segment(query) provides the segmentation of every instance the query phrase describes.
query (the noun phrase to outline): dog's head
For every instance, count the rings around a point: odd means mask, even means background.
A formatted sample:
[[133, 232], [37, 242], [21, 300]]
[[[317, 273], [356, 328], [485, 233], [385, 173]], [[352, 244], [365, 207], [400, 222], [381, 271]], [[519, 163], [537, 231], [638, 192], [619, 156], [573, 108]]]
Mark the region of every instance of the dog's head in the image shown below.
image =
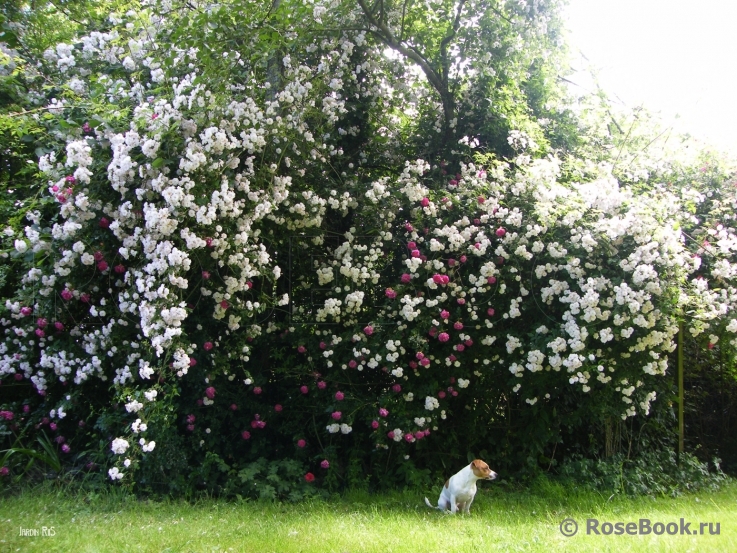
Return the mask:
[[493, 480], [497, 477], [497, 474], [491, 470], [487, 463], [480, 459], [476, 459], [471, 463], [470, 467], [476, 477], [480, 479]]

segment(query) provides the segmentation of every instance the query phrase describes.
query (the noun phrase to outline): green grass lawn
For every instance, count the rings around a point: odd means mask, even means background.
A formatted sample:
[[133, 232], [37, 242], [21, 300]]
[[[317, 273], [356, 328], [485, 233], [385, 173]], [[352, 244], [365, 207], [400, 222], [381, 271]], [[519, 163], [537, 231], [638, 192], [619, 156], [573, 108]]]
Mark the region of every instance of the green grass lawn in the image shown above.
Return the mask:
[[[193, 504], [182, 501], [142, 501], [116, 494], [91, 495], [68, 490], [34, 489], [0, 499], [0, 551], [43, 552], [224, 552], [356, 552], [541, 551], [668, 551], [720, 552], [737, 551], [737, 483], [731, 482], [717, 492], [705, 492], [674, 498], [630, 498], [569, 490], [554, 484], [539, 485], [530, 491], [516, 491], [491, 483], [482, 483], [470, 515], [448, 515], [426, 508], [421, 494], [399, 493], [391, 495], [349, 494], [339, 499], [291, 504], [203, 500]], [[587, 518], [597, 518], [602, 523], [635, 522], [647, 517], [652, 523], [691, 522], [690, 531], [698, 531], [700, 522], [720, 523], [720, 535], [710, 535], [706, 526], [703, 535], [586, 535]], [[570, 516], [579, 523], [578, 533], [570, 538], [562, 536], [559, 523]]]

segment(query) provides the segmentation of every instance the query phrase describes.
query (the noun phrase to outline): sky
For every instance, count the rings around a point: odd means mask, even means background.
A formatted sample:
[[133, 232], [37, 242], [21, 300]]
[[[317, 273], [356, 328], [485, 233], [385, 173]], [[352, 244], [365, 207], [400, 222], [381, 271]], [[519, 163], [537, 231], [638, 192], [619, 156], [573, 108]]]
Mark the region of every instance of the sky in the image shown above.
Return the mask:
[[[659, 112], [665, 121], [721, 150], [737, 155], [737, 0], [570, 0], [567, 9], [569, 40], [573, 52], [580, 51], [598, 73], [600, 82], [605, 91], [628, 107], [644, 106], [654, 112]], [[581, 73], [570, 78], [585, 88], [591, 88], [591, 82]], [[580, 61], [575, 64], [584, 70], [585, 62]]]

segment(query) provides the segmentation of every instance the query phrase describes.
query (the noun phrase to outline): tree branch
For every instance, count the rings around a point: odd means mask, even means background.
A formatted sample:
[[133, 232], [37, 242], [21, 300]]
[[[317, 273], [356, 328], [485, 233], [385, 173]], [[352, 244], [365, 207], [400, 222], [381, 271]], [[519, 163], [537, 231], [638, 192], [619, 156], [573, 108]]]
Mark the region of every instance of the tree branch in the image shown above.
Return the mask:
[[403, 41], [404, 37], [405, 21], [406, 13], [407, 1], [409, 0], [404, 0], [402, 10], [402, 15], [400, 33], [399, 41]]
[[448, 82], [449, 70], [450, 65], [447, 54], [447, 47], [456, 35], [460, 24], [460, 20], [463, 8], [466, 0], [460, 0], [457, 7], [455, 19], [451, 30], [447, 36], [442, 39], [440, 46], [441, 63], [443, 74], [443, 78], [446, 83]]
[[[397, 40], [384, 21], [380, 19], [376, 19], [363, 0], [356, 0], [367, 18], [369, 25], [379, 29], [371, 31], [389, 47], [418, 64], [430, 83], [440, 96], [443, 108], [445, 123], [445, 141], [449, 140], [451, 132], [450, 123], [453, 117], [455, 103], [449, 91], [448, 86], [447, 74], [439, 75], [429, 62], [415, 47], [405, 45], [403, 41]], [[454, 24], [454, 30], [448, 41], [452, 40], [459, 25], [462, 7], [466, 0], [461, 0]]]

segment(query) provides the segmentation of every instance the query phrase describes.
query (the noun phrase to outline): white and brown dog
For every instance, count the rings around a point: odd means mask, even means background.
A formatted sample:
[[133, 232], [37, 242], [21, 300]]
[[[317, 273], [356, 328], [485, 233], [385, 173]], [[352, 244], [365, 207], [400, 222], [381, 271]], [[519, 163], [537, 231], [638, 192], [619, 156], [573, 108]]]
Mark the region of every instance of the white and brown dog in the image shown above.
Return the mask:
[[438, 506], [434, 507], [427, 498], [424, 499], [429, 508], [436, 508], [443, 511], [449, 508], [453, 515], [459, 510], [468, 514], [477, 490], [476, 480], [494, 480], [497, 474], [489, 468], [488, 464], [478, 458], [446, 481], [438, 500]]

